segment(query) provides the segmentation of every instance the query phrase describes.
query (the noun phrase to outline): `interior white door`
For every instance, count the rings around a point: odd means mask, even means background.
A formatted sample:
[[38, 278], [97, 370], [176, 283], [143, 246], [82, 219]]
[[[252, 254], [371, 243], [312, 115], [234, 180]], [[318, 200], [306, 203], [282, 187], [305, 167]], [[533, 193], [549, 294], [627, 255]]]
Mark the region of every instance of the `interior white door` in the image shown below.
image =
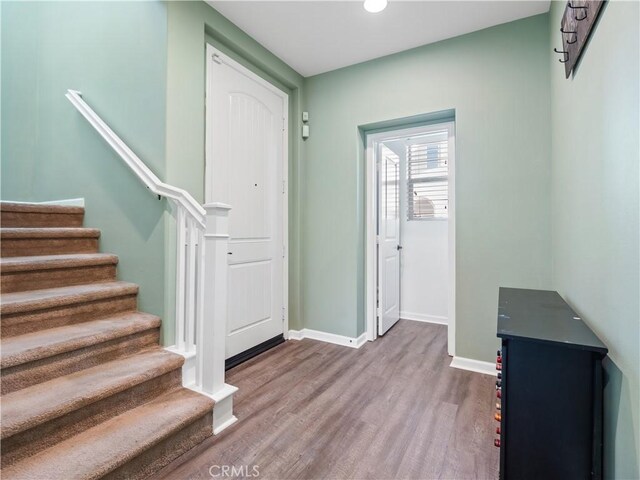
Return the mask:
[[207, 97], [208, 117], [208, 140], [205, 195], [207, 202], [222, 202], [231, 205], [229, 217], [228, 282], [228, 309], [226, 358], [234, 356], [283, 333], [284, 313], [284, 260], [285, 252], [283, 211], [285, 194], [284, 171], [284, 134], [287, 96], [218, 51], [209, 56], [209, 68]]
[[398, 155], [393, 152], [382, 144], [378, 144], [379, 174], [378, 229], [378, 267], [379, 271], [378, 282], [378, 334], [383, 336], [400, 318], [400, 210], [399, 201], [400, 163]]

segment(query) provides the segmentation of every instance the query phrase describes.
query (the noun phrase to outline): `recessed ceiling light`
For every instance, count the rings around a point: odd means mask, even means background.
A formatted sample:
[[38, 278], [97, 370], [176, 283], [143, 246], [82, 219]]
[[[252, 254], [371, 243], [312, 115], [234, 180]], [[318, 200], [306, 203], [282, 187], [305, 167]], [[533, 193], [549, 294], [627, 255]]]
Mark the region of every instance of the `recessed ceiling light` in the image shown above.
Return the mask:
[[364, 0], [364, 6], [365, 10], [371, 13], [376, 13], [380, 12], [386, 8], [388, 1], [386, 0]]

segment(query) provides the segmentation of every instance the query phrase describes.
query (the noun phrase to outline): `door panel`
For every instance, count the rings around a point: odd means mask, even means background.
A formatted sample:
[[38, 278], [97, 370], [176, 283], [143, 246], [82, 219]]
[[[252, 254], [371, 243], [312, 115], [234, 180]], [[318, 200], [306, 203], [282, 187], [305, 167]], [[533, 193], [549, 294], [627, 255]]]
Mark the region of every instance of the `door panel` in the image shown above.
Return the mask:
[[399, 174], [399, 157], [385, 146], [380, 144], [378, 157], [380, 162], [379, 174], [380, 180], [379, 190], [380, 194], [379, 201], [379, 255], [378, 260], [379, 270], [379, 309], [378, 334], [382, 335], [398, 321], [400, 316], [400, 247]]
[[283, 223], [284, 194], [283, 189], [284, 170], [283, 155], [284, 99], [255, 79], [242, 68], [226, 58], [220, 63], [212, 61], [209, 92], [212, 96], [213, 116], [211, 138], [211, 154], [207, 161], [207, 169], [205, 195], [207, 202], [222, 202], [230, 205], [229, 224], [228, 317], [227, 326], [226, 359], [283, 333], [284, 238]]

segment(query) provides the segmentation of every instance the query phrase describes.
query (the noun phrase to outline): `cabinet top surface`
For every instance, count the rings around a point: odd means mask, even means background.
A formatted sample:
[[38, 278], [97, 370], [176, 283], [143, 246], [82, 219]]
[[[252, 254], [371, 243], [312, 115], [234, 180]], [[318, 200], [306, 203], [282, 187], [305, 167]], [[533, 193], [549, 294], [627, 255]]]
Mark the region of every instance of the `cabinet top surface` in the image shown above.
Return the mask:
[[501, 287], [499, 292], [498, 323], [497, 335], [501, 338], [509, 338], [550, 343], [606, 354], [608, 350], [602, 342], [562, 298], [557, 292], [553, 291], [521, 289]]

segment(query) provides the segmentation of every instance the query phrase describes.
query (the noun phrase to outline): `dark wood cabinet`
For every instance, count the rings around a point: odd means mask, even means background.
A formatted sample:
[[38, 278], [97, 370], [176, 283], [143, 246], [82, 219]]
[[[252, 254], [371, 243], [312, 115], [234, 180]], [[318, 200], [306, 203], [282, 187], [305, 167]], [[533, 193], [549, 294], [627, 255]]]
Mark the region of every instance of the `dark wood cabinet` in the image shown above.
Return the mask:
[[499, 426], [500, 476], [501, 480], [554, 479], [600, 479], [602, 475], [602, 405], [603, 388], [602, 359], [607, 355], [607, 348], [580, 318], [555, 291], [500, 288], [499, 298], [497, 336], [502, 340], [502, 347], [498, 354], [499, 377], [496, 385]]

